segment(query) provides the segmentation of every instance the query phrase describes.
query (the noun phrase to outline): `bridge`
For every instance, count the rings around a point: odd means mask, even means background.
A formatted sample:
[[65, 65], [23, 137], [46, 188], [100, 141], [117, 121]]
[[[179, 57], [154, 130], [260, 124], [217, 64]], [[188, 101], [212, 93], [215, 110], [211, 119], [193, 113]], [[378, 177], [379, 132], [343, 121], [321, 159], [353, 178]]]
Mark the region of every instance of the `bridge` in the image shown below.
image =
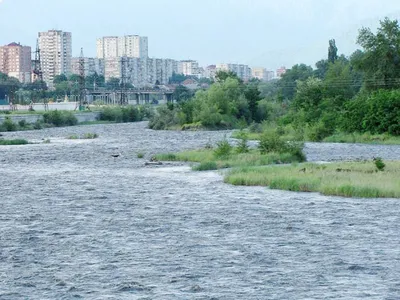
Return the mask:
[[[173, 91], [169, 90], [159, 89], [128, 89], [124, 91], [118, 90], [114, 91], [108, 90], [86, 91], [86, 99], [88, 103], [93, 103], [98, 101], [107, 105], [129, 104], [131, 105], [154, 104], [164, 104], [174, 101], [173, 96]], [[78, 101], [79, 96], [71, 96], [71, 100], [74, 99]]]

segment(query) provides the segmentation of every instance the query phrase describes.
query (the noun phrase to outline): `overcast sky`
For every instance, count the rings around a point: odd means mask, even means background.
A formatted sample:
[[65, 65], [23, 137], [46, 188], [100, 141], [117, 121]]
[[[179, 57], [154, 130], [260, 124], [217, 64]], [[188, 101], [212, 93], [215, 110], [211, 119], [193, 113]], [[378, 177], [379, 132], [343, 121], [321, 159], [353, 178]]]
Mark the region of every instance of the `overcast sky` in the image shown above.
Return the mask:
[[0, 44], [7, 44], [13, 41], [35, 47], [37, 32], [57, 29], [72, 32], [73, 55], [78, 56], [82, 46], [86, 56], [95, 56], [96, 38], [109, 35], [139, 34], [149, 37], [149, 53], [151, 57], [198, 60], [203, 65], [222, 63], [242, 63], [274, 69], [282, 65], [290, 67], [294, 64], [303, 62], [313, 66], [316, 61], [327, 56], [328, 40], [335, 37], [339, 52], [348, 55], [357, 48], [355, 43], [358, 30], [362, 26], [376, 28], [379, 20], [387, 16], [391, 18], [400, 18], [400, 0], [394, 0], [203, 0], [61, 0], [0, 0]]

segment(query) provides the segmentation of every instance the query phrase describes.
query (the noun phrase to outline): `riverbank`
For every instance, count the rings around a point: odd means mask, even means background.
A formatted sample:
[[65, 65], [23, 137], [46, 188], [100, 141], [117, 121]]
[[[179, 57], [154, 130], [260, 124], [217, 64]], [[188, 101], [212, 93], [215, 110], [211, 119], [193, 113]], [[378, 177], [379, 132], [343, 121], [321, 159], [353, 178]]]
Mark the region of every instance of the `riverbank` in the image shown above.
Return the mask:
[[362, 162], [349, 162], [326, 164], [309, 164], [311, 163], [277, 167], [273, 166], [251, 167], [247, 167], [234, 169], [227, 174], [224, 180], [227, 183], [235, 185], [254, 186], [267, 186], [272, 189], [277, 189], [301, 192], [318, 192], [324, 195], [330, 195], [348, 197], [373, 198], [400, 198], [400, 161], [391, 161], [385, 162], [386, 167], [380, 172], [372, 161], [364, 161]]
[[[395, 145], [400, 145], [400, 137], [387, 134], [353, 133], [336, 133], [321, 140], [321, 142], [330, 143], [353, 143], [372, 144]], [[285, 131], [284, 130], [279, 132], [283, 138], [290, 140], [304, 140], [304, 142], [315, 142], [302, 136], [297, 134], [293, 130]], [[247, 130], [245, 130], [249, 140], [260, 140], [264, 132], [250, 132]], [[240, 138], [240, 131], [235, 131], [232, 135], [233, 138]], [[276, 131], [276, 128], [271, 128], [268, 132]]]

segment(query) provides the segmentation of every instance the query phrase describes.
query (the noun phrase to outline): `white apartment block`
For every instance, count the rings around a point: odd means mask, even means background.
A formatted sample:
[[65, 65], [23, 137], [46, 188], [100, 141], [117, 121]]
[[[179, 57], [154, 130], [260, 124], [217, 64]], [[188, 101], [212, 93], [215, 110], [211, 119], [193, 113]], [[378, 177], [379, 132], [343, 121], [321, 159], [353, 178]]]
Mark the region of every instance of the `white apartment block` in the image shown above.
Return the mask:
[[[137, 87], [141, 87], [152, 86], [158, 82], [160, 84], [168, 84], [170, 78], [173, 74], [178, 72], [178, 62], [174, 60], [170, 59], [144, 58], [145, 59], [125, 57], [123, 58], [111, 58], [105, 59], [105, 77], [106, 81], [113, 77], [118, 78], [124, 77], [127, 81]], [[124, 76], [122, 76], [122, 70], [126, 70]], [[126, 65], [123, 67], [123, 63]]]
[[258, 67], [254, 67], [256, 68], [252, 68], [252, 78], [255, 78], [265, 82], [268, 81], [268, 74], [266, 68]]
[[22, 83], [31, 83], [31, 73], [32, 69], [31, 60], [31, 47], [27, 46], [23, 46], [19, 44], [15, 43], [10, 44], [5, 46], [0, 47], [0, 72], [4, 73], [11, 77], [18, 79]]
[[125, 56], [129, 58], [148, 58], [148, 38], [146, 37], [134, 35], [121, 36], [123, 37], [114, 36], [104, 37], [97, 39], [97, 58], [102, 59], [121, 57]]
[[178, 72], [179, 74], [183, 74], [187, 76], [195, 76], [200, 77], [201, 75], [200, 71], [199, 64], [197, 61], [191, 60], [183, 60], [178, 63]]
[[39, 32], [39, 46], [41, 58], [41, 67], [43, 74], [43, 79], [47, 84], [49, 88], [53, 88], [53, 81], [55, 76], [63, 74], [67, 76], [71, 75], [72, 59], [72, 42], [71, 33], [58, 30], [50, 30], [47, 32]]
[[[99, 75], [104, 75], [104, 60], [102, 59], [93, 58], [85, 57], [84, 60], [84, 66], [85, 76], [88, 76], [93, 75], [96, 73]], [[72, 74], [76, 74], [79, 75], [80, 73], [80, 57], [73, 57], [72, 60]]]
[[216, 68], [217, 72], [220, 71], [231, 71], [237, 74], [239, 78], [243, 80], [243, 81], [247, 81], [251, 79], [252, 75], [252, 71], [250, 67], [248, 65], [238, 64], [227, 64], [223, 63], [225, 64], [217, 64]]

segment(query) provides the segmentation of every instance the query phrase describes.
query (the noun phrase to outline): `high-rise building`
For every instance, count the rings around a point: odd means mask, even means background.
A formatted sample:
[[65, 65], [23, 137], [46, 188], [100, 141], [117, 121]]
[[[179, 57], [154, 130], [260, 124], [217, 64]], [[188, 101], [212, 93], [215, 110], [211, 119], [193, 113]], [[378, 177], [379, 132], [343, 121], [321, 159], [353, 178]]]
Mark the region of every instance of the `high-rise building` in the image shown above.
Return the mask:
[[146, 37], [134, 35], [121, 36], [123, 37], [114, 36], [104, 37], [97, 39], [97, 58], [102, 59], [121, 57], [125, 56], [131, 58], [148, 58], [148, 38]]
[[[84, 59], [83, 57], [84, 64], [85, 76], [89, 76], [94, 74], [96, 73], [99, 75], [104, 75], [104, 60], [102, 59], [93, 58], [89, 57], [85, 57]], [[72, 60], [72, 74], [80, 74], [80, 62], [81, 58], [79, 57], [73, 57]]]
[[183, 60], [178, 63], [178, 73], [183, 74], [187, 76], [196, 76], [200, 77], [199, 67], [199, 63], [197, 61], [193, 60]]
[[217, 70], [216, 65], [210, 65], [208, 66], [207, 66], [204, 72], [204, 77], [212, 79], [215, 79], [216, 74]]
[[23, 46], [17, 43], [11, 43], [7, 45], [0, 47], [0, 72], [4, 73], [11, 77], [18, 79], [22, 83], [31, 83], [31, 73], [32, 69], [31, 62], [31, 47], [27, 46]]
[[281, 78], [283, 74], [285, 74], [287, 70], [286, 67], [282, 66], [281, 68], [277, 69], [276, 74], [277, 77], [280, 78]]
[[227, 64], [223, 63], [225, 64], [218, 64], [216, 67], [217, 72], [220, 71], [231, 71], [237, 74], [238, 77], [244, 81], [247, 81], [251, 79], [252, 73], [251, 69], [248, 65], [238, 64]]
[[54, 77], [58, 75], [64, 74], [68, 77], [71, 73], [72, 53], [72, 40], [70, 32], [64, 32], [60, 30], [50, 30], [47, 32], [39, 32], [39, 45], [41, 60], [41, 69], [43, 73], [43, 80], [47, 83], [48, 87], [53, 88], [53, 83]]
[[252, 77], [260, 80], [261, 81], [268, 81], [268, 74], [266, 69], [261, 67], [255, 67], [257, 68], [252, 68]]

